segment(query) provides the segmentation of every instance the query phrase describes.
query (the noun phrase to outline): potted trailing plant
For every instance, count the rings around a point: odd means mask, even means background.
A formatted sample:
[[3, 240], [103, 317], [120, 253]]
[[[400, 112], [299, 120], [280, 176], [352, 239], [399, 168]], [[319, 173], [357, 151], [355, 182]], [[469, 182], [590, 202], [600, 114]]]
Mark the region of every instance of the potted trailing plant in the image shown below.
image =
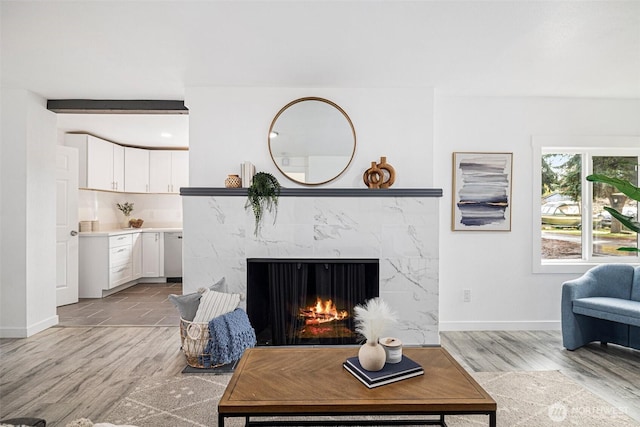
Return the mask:
[[[248, 198], [245, 205], [245, 209], [251, 208], [255, 217], [255, 224], [254, 235], [258, 237], [265, 211], [271, 212], [275, 210], [275, 215], [277, 214], [278, 198], [280, 194], [281, 186], [276, 178], [272, 174], [265, 172], [259, 172], [254, 175], [251, 185], [248, 188]], [[274, 217], [275, 224], [275, 216]]]
[[[640, 188], [635, 186], [629, 181], [603, 175], [599, 174], [588, 175], [586, 179], [591, 182], [596, 182], [608, 184], [614, 186], [617, 190], [634, 200], [640, 201]], [[611, 207], [604, 207], [605, 210], [626, 227], [635, 232], [640, 233], [640, 223], [631, 216], [624, 215], [617, 210]], [[640, 248], [626, 247], [620, 247], [618, 251], [636, 252], [640, 252]]]

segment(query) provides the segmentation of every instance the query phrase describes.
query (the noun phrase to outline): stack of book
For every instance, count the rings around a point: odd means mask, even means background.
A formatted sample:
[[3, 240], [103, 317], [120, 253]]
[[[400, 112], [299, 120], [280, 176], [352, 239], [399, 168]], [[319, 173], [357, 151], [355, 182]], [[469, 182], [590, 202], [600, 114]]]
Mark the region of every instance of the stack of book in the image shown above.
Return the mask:
[[386, 363], [380, 371], [368, 371], [363, 368], [359, 362], [357, 357], [350, 357], [343, 363], [343, 367], [366, 386], [372, 388], [425, 374], [423, 368], [416, 362], [404, 355], [399, 363]]
[[253, 177], [255, 174], [255, 167], [250, 161], [246, 161], [243, 163], [241, 163], [241, 179], [242, 187], [248, 188], [251, 185]]

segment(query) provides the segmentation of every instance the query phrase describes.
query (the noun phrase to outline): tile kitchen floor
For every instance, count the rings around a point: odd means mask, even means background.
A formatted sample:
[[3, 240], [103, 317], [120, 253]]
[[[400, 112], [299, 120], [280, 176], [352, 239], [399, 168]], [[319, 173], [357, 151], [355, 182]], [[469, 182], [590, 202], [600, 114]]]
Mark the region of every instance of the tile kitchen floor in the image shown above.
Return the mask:
[[182, 294], [182, 283], [143, 283], [134, 286], [104, 298], [81, 298], [78, 303], [58, 307], [57, 311], [59, 319], [58, 327], [92, 326], [179, 326], [180, 319], [177, 309], [168, 299], [169, 294]]

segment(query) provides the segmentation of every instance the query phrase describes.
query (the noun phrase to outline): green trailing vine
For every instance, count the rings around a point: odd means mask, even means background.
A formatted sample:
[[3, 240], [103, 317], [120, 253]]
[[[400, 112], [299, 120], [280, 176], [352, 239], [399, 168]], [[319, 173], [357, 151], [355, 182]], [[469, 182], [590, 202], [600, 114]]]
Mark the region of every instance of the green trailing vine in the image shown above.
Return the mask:
[[[248, 198], [245, 205], [245, 209], [251, 207], [255, 217], [255, 224], [254, 235], [258, 237], [265, 211], [271, 212], [275, 210], [275, 214], [277, 217], [277, 212], [278, 198], [280, 194], [281, 186], [276, 178], [272, 174], [265, 172], [259, 172], [254, 175], [252, 183], [248, 188]], [[275, 216], [274, 221], [275, 224]]]

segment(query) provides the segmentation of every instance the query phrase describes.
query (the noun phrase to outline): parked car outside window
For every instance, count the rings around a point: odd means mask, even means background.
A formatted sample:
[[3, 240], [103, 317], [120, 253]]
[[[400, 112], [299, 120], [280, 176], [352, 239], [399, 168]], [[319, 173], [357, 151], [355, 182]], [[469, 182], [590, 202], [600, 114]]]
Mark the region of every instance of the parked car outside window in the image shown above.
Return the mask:
[[563, 201], [557, 202], [550, 202], [541, 206], [541, 210], [542, 224], [557, 227], [572, 227], [579, 228], [581, 225], [581, 217], [580, 206], [577, 202]]

